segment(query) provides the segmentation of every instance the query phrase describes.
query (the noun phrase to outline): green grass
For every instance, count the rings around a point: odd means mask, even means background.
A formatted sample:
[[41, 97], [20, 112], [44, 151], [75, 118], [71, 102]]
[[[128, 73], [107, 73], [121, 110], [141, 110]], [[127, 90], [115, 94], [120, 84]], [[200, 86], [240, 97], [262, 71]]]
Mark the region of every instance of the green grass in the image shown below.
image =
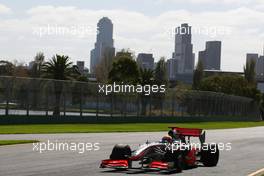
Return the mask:
[[240, 128], [262, 126], [264, 126], [264, 122], [202, 122], [198, 123], [144, 123], [112, 124], [52, 124], [30, 125], [0, 125], [0, 134], [25, 134], [48, 133], [90, 133], [95, 132], [93, 133], [104, 132], [135, 132], [158, 131], [167, 131], [169, 126], [175, 126], [191, 128], [214, 129]]
[[39, 142], [36, 140], [0, 140], [0, 146], [5, 145], [10, 145], [21, 144], [30, 143]]

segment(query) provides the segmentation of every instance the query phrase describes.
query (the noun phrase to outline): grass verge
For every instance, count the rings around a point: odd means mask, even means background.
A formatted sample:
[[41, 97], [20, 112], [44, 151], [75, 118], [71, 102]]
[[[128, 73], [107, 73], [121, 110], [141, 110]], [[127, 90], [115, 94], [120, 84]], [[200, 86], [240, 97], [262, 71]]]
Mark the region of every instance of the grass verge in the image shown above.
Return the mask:
[[0, 146], [7, 145], [23, 144], [27, 143], [31, 143], [38, 142], [37, 140], [0, 140]]
[[191, 128], [214, 129], [242, 128], [249, 127], [264, 126], [264, 121], [260, 122], [210, 122], [188, 123], [138, 123], [116, 124], [48, 124], [26, 125], [0, 125], [0, 134], [26, 134], [49, 133], [92, 133], [113, 132], [144, 132], [163, 131], [167, 131], [169, 126], [174, 126]]

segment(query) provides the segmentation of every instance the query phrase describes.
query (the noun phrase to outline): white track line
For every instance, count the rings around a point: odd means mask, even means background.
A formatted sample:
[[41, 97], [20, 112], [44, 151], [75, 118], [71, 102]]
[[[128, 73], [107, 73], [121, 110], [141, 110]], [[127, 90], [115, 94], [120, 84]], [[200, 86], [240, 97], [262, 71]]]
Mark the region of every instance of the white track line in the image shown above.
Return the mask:
[[262, 176], [260, 175], [264, 174], [264, 168], [261, 169], [255, 172], [248, 175], [249, 176]]

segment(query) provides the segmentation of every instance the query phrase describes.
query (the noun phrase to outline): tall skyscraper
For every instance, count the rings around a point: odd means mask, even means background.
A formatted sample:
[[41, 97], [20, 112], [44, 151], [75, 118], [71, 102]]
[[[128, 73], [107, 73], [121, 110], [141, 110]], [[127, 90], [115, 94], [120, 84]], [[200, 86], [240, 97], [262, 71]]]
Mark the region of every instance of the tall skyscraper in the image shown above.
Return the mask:
[[204, 68], [204, 69], [209, 70], [220, 70], [221, 64], [221, 41], [207, 41], [206, 44], [206, 49], [204, 51], [200, 51], [199, 54], [199, 60], [201, 60], [203, 64]]
[[85, 62], [83, 61], [77, 61], [76, 65], [80, 73], [83, 74], [84, 72], [85, 66]]
[[255, 66], [256, 78], [259, 79], [263, 79], [264, 77], [264, 56], [259, 55], [256, 53], [247, 53], [246, 58], [246, 62], [249, 62], [253, 60], [255, 62]]
[[154, 68], [154, 61], [153, 54], [141, 53], [139, 53], [137, 59], [137, 63], [139, 66], [140, 67], [144, 69], [148, 69], [153, 70]]
[[191, 30], [191, 26], [190, 26], [186, 23], [185, 23], [175, 29], [175, 46], [173, 54], [171, 59], [167, 60], [167, 67], [168, 77], [170, 81], [179, 81], [184, 82], [190, 84], [192, 83], [193, 72], [194, 68], [195, 55], [193, 52], [192, 35]]
[[193, 72], [194, 68], [194, 57], [192, 39], [191, 26], [190, 26], [186, 23], [182, 24], [180, 25], [182, 26], [177, 27], [175, 31], [176, 35], [175, 36], [175, 50], [173, 54], [173, 58], [177, 60], [178, 66], [178, 74], [191, 73]]
[[113, 36], [113, 25], [112, 21], [108, 18], [106, 17], [104, 17], [100, 19], [97, 25], [97, 36], [95, 46], [96, 47], [92, 50], [91, 51], [90, 56], [91, 54], [90, 65], [90, 69], [91, 73], [94, 73], [97, 65], [100, 63], [103, 58], [106, 58], [113, 57], [115, 53], [114, 43]]

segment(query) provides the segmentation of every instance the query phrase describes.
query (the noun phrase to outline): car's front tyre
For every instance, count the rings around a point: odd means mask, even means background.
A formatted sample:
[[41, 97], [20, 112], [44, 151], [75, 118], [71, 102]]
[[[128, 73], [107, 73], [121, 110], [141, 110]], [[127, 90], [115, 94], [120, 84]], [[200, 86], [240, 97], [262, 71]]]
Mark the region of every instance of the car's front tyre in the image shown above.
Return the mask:
[[128, 158], [131, 157], [132, 152], [130, 146], [128, 145], [120, 144], [116, 144], [114, 147], [110, 156], [110, 159], [115, 160], [128, 160], [128, 164], [129, 166], [127, 167], [131, 168], [131, 164], [132, 165]]

